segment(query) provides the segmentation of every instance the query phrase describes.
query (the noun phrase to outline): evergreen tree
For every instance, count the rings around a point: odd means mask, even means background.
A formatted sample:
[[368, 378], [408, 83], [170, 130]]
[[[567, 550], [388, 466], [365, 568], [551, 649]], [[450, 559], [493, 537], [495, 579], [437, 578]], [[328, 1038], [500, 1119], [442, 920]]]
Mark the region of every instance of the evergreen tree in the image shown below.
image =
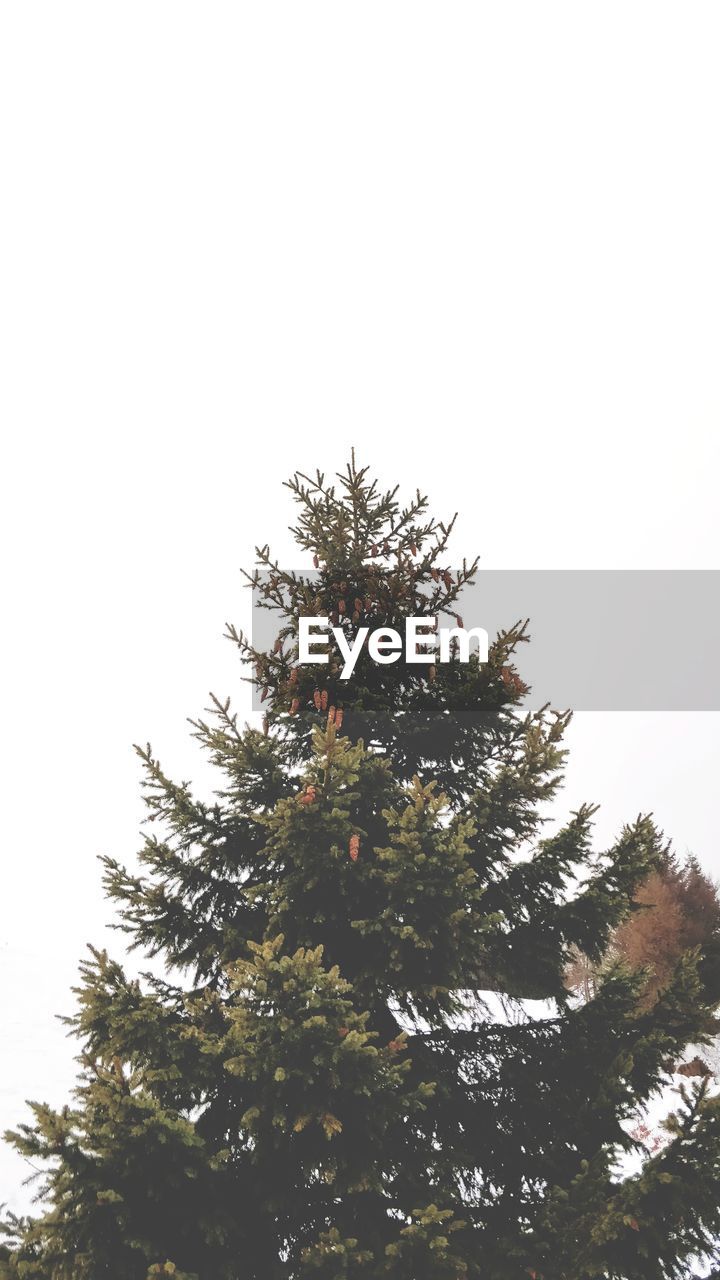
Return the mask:
[[717, 886], [702, 870], [696, 858], [691, 856], [683, 861], [669, 850], [635, 891], [631, 914], [613, 931], [606, 954], [599, 964], [578, 952], [569, 967], [567, 978], [569, 987], [587, 999], [609, 965], [620, 958], [632, 968], [645, 971], [646, 985], [642, 1000], [649, 1005], [670, 980], [681, 957], [688, 950], [699, 948], [699, 971], [708, 1001], [716, 1005], [720, 999], [720, 897]]
[[[82, 1072], [74, 1102], [59, 1112], [33, 1103], [34, 1120], [11, 1137], [21, 1152], [47, 1166], [37, 1217], [7, 1225], [12, 1247], [6, 1274], [44, 1280], [138, 1280], [171, 1274], [177, 1280], [458, 1280], [653, 1278], [689, 1275], [693, 1257], [709, 1253], [720, 1221], [720, 1112], [705, 1080], [687, 1089], [668, 1145], [633, 1174], [622, 1163], [637, 1146], [628, 1125], [688, 1042], [702, 1042], [712, 1023], [695, 952], [686, 953], [650, 1008], [641, 1004], [642, 978], [624, 967], [610, 968], [593, 999], [579, 1005], [565, 991], [566, 968], [575, 949], [598, 960], [642, 881], [665, 854], [651, 820], [639, 817], [603, 855], [591, 851], [592, 807], [582, 807], [554, 834], [543, 829], [541, 812], [560, 784], [566, 714], [521, 712], [525, 688], [512, 663], [524, 626], [497, 637], [487, 662], [377, 665], [364, 652], [350, 681], [340, 682], [338, 653], [329, 666], [297, 664], [297, 618], [328, 615], [350, 635], [360, 624], [402, 626], [407, 616], [452, 616], [476, 566], [448, 567], [451, 525], [437, 524], [420, 494], [402, 509], [395, 491], [383, 492], [353, 460], [336, 485], [298, 475], [288, 483], [300, 509], [295, 534], [316, 572], [286, 572], [262, 546], [251, 581], [263, 605], [277, 611], [279, 630], [272, 652], [261, 652], [232, 627], [228, 633], [249, 660], [266, 709], [264, 729], [240, 728], [228, 701], [218, 700], [193, 730], [221, 773], [221, 788], [209, 805], [166, 776], [149, 747], [141, 750], [151, 823], [136, 874], [106, 859], [106, 885], [133, 947], [166, 959], [167, 976], [133, 980], [106, 953], [93, 951], [84, 967], [73, 1028], [80, 1041]], [[529, 995], [552, 1001], [552, 1015], [540, 1022], [521, 1017], [519, 999]], [[501, 992], [519, 1016], [497, 1019], [487, 991]]]

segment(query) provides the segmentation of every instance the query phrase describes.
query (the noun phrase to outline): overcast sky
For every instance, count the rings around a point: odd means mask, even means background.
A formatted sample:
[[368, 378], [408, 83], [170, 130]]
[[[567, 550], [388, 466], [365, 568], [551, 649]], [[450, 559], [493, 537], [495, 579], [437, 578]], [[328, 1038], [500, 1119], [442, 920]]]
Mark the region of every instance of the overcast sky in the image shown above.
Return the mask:
[[[493, 568], [719, 568], [717, 525], [720, 318], [719, 9], [712, 3], [386, 4], [39, 3], [4, 5], [0, 19], [0, 162], [5, 192], [0, 213], [3, 463], [2, 860], [0, 1129], [22, 1120], [27, 1095], [62, 1103], [73, 1079], [72, 1049], [52, 1015], [71, 1009], [70, 987], [87, 940], [121, 949], [100, 891], [97, 853], [133, 860], [141, 816], [133, 741], [150, 741], [172, 774], [204, 779], [184, 718], [202, 711], [210, 689], [248, 706], [233, 648], [220, 638], [225, 620], [248, 616], [239, 570], [266, 539], [287, 564], [299, 562], [288, 536], [289, 496], [280, 486], [293, 468], [341, 467], [352, 443], [386, 483], [427, 490], [438, 515], [460, 510], [453, 550]], [[719, 874], [717, 715], [580, 715], [568, 735], [573, 754], [559, 813], [585, 799], [600, 801], [599, 843], [640, 810], [653, 810], [673, 840]], [[0, 1151], [0, 1198], [22, 1207], [22, 1162]], [[693, 663], [692, 641], [675, 618], [680, 660]]]

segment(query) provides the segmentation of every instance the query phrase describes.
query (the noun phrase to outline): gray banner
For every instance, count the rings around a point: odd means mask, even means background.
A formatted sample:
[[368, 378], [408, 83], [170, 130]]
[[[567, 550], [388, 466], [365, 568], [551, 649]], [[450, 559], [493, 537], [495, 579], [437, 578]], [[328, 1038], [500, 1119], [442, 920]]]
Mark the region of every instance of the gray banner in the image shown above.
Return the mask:
[[[720, 571], [694, 570], [480, 571], [473, 583], [464, 590], [459, 606], [465, 628], [484, 627], [492, 638], [521, 619], [529, 618], [530, 643], [519, 645], [514, 662], [522, 678], [532, 688], [523, 705], [535, 707], [549, 702], [555, 708], [591, 711], [720, 711]], [[259, 649], [271, 649], [278, 629], [278, 615], [256, 606], [258, 593], [254, 592], [252, 643]], [[454, 625], [452, 618], [440, 617], [440, 625]]]

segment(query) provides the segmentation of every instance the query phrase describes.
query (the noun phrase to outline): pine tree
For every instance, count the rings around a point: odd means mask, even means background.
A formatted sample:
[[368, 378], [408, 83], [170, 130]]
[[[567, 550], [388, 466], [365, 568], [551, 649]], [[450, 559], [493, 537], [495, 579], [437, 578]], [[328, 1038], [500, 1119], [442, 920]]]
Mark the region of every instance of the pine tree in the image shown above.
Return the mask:
[[[73, 1103], [59, 1112], [33, 1103], [33, 1122], [10, 1136], [22, 1153], [47, 1167], [36, 1217], [7, 1225], [13, 1248], [6, 1274], [45, 1280], [145, 1280], [162, 1275], [203, 1280], [498, 1280], [680, 1277], [691, 1273], [692, 1257], [711, 1255], [720, 1220], [720, 1112], [705, 1080], [687, 1088], [666, 1147], [631, 1173], [626, 1161], [639, 1147], [628, 1131], [637, 1109], [664, 1081], [668, 1062], [708, 1034], [712, 1012], [693, 950], [684, 955], [651, 1008], [641, 1004], [642, 978], [622, 966], [610, 968], [593, 999], [582, 1005], [567, 995], [565, 973], [574, 950], [599, 960], [641, 882], [665, 855], [664, 843], [648, 817], [640, 817], [602, 854], [592, 851], [592, 806], [583, 806], [556, 832], [543, 827], [542, 813], [560, 785], [567, 714], [521, 711], [525, 687], [513, 663], [525, 626], [496, 637], [487, 662], [377, 665], [364, 653], [351, 680], [340, 682], [337, 653], [329, 666], [297, 663], [297, 618], [327, 615], [350, 634], [358, 625], [401, 625], [408, 615], [453, 617], [476, 564], [453, 570], [447, 552], [452, 526], [431, 519], [422, 494], [402, 508], [395, 490], [383, 492], [353, 460], [336, 484], [298, 474], [288, 484], [300, 508], [295, 537], [316, 571], [289, 573], [261, 546], [249, 582], [278, 619], [278, 642], [266, 653], [229, 627], [263, 697], [264, 729], [240, 727], [228, 701], [217, 699], [193, 730], [223, 779], [211, 804], [167, 777], [149, 746], [141, 750], [150, 824], [136, 873], [105, 859], [106, 887], [133, 948], [166, 960], [166, 976], [131, 979], [106, 952], [93, 951], [83, 968], [73, 1029], [81, 1044], [81, 1076]], [[521, 1016], [524, 996], [550, 1000], [551, 1015], [540, 1021]], [[497, 1018], [486, 992], [500, 992], [517, 1016]]]
[[587, 998], [609, 964], [620, 958], [635, 970], [644, 969], [646, 982], [643, 1001], [649, 1005], [670, 980], [682, 955], [693, 948], [699, 948], [699, 971], [708, 1001], [715, 1004], [720, 1000], [720, 897], [717, 887], [692, 856], [682, 861], [669, 850], [635, 891], [632, 911], [612, 933], [606, 954], [599, 965], [578, 952], [572, 961], [567, 976], [569, 986]]

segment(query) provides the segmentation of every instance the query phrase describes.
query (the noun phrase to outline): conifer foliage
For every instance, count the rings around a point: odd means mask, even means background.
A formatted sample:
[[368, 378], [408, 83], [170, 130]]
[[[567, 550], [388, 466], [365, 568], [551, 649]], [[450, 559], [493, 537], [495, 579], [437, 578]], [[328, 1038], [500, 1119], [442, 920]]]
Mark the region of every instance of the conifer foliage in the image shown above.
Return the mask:
[[567, 973], [568, 986], [586, 1000], [595, 991], [604, 971], [619, 959], [635, 970], [643, 970], [645, 978], [644, 1002], [650, 1006], [672, 977], [679, 960], [686, 951], [698, 948], [700, 975], [708, 1001], [715, 1004], [720, 1000], [720, 894], [717, 886], [702, 870], [696, 858], [691, 856], [682, 861], [669, 849], [635, 892], [631, 912], [612, 933], [606, 954], [598, 964], [578, 952]]
[[[167, 1275], [179, 1280], [590, 1280], [591, 1276], [646, 1280], [692, 1274], [692, 1258], [711, 1253], [720, 1221], [720, 1111], [706, 1080], [687, 1086], [667, 1145], [629, 1174], [632, 1121], [688, 1042], [702, 1043], [713, 1022], [695, 951], [685, 952], [652, 1004], [641, 1001], [643, 977], [620, 965], [608, 968], [592, 999], [580, 1004], [565, 989], [568, 962], [578, 952], [599, 960], [640, 884], [666, 854], [651, 820], [639, 817], [605, 853], [591, 849], [593, 808], [584, 806], [551, 832], [540, 816], [560, 783], [566, 714], [521, 711], [525, 687], [513, 663], [525, 626], [496, 637], [487, 662], [377, 665], [364, 652], [350, 680], [340, 682], [338, 653], [327, 666], [297, 663], [297, 617], [327, 616], [351, 636], [360, 624], [402, 626], [407, 616], [453, 617], [475, 564], [453, 569], [447, 549], [452, 526], [434, 521], [421, 494], [403, 508], [395, 490], [384, 492], [354, 460], [334, 483], [297, 474], [288, 484], [300, 511], [294, 533], [313, 570], [289, 572], [262, 545], [250, 583], [278, 622], [277, 640], [267, 653], [229, 627], [264, 702], [263, 728], [240, 727], [229, 701], [218, 699], [193, 731], [218, 768], [219, 789], [209, 805], [167, 777], [149, 746], [141, 750], [150, 823], [136, 871], [105, 859], [106, 887], [132, 946], [167, 961], [166, 977], [135, 981], [105, 952], [92, 952], [83, 968], [74, 1030], [81, 1046], [78, 1094], [61, 1112], [33, 1103], [33, 1121], [10, 1136], [20, 1151], [46, 1168], [35, 1217], [7, 1222], [6, 1274], [41, 1280], [146, 1280]], [[542, 1020], [522, 1015], [525, 996], [549, 1001]], [[514, 1016], [498, 1017], [497, 992]]]

